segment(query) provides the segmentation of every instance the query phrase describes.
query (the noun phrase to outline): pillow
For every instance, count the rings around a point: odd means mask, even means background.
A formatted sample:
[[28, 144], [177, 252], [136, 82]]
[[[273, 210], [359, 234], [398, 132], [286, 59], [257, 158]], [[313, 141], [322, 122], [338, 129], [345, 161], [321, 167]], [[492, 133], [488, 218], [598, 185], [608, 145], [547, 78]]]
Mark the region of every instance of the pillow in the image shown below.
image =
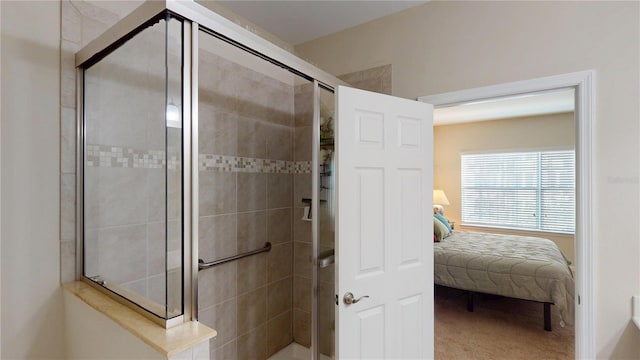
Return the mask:
[[447, 227], [449, 232], [453, 231], [452, 230], [452, 228], [448, 220], [442, 215], [438, 213], [435, 213], [434, 216], [435, 217], [439, 220]]
[[434, 222], [433, 226], [434, 228], [434, 234], [437, 238], [437, 242], [441, 241], [449, 235], [449, 232], [446, 226], [439, 220], [435, 217], [433, 218]]

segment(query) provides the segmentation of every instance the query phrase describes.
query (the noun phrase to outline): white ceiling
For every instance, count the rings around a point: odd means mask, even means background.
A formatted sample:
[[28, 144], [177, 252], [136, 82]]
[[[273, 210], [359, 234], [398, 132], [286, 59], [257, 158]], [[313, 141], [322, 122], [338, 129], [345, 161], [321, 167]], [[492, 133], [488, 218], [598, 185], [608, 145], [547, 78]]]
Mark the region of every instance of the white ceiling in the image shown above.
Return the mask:
[[406, 0], [384, 1], [348, 1], [344, 0], [335, 1], [299, 0], [294, 1], [248, 0], [237, 0], [233, 1], [223, 0], [218, 3], [292, 45], [296, 45], [336, 32], [428, 2], [426, 1], [410, 1]]
[[443, 125], [466, 122], [489, 120], [493, 120], [526, 116], [533, 116], [567, 112], [574, 111], [574, 89], [561, 89], [563, 90], [550, 91], [520, 95], [472, 102], [453, 106], [437, 108], [434, 111], [434, 125]]
[[[280, 1], [262, 0], [221, 0], [216, 2], [290, 44], [295, 45], [308, 41], [425, 3], [429, 0], [405, 0], [386, 1], [380, 0], [341, 0], [337, 1], [299, 0]], [[434, 109], [434, 125], [441, 125], [457, 123], [539, 115], [574, 111], [574, 96], [572, 88], [558, 91], [521, 95], [513, 97], [487, 100]], [[142, 0], [117, 1], [113, 0], [99, 0], [99, 6], [109, 9], [121, 16], [129, 12], [142, 3]], [[199, 0], [205, 3], [210, 0]], [[93, 2], [98, 0], [88, 0]]]

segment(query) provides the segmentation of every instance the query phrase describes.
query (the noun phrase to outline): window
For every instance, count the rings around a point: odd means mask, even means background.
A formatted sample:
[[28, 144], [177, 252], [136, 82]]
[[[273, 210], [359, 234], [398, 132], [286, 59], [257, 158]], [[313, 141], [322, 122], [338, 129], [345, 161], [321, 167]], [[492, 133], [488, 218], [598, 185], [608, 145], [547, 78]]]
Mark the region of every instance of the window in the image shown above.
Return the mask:
[[462, 155], [462, 221], [464, 225], [543, 231], [574, 234], [575, 230], [575, 157], [574, 150], [568, 151], [549, 151], [502, 153], [468, 154]]

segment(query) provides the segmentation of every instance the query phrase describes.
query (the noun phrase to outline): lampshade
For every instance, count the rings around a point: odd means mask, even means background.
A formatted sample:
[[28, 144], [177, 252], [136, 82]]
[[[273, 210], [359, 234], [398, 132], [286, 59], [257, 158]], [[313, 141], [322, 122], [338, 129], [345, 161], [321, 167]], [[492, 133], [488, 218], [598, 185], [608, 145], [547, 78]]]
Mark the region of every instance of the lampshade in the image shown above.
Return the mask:
[[447, 197], [443, 190], [439, 189], [434, 189], [433, 192], [433, 204], [442, 205], [450, 205], [449, 201]]

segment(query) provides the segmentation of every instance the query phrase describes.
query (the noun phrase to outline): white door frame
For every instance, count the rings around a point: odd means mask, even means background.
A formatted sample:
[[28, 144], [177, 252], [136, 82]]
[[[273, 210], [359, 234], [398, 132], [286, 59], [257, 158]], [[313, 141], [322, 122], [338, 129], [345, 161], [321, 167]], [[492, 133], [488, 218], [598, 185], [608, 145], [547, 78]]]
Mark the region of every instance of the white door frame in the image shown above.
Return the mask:
[[575, 235], [576, 265], [576, 333], [575, 339], [576, 359], [595, 359], [595, 313], [594, 242], [596, 211], [594, 204], [594, 170], [595, 158], [593, 152], [593, 130], [595, 122], [595, 70], [590, 70], [501, 84], [433, 95], [419, 97], [418, 100], [438, 106], [451, 105], [499, 97], [564, 88], [575, 88], [576, 150], [576, 231]]

